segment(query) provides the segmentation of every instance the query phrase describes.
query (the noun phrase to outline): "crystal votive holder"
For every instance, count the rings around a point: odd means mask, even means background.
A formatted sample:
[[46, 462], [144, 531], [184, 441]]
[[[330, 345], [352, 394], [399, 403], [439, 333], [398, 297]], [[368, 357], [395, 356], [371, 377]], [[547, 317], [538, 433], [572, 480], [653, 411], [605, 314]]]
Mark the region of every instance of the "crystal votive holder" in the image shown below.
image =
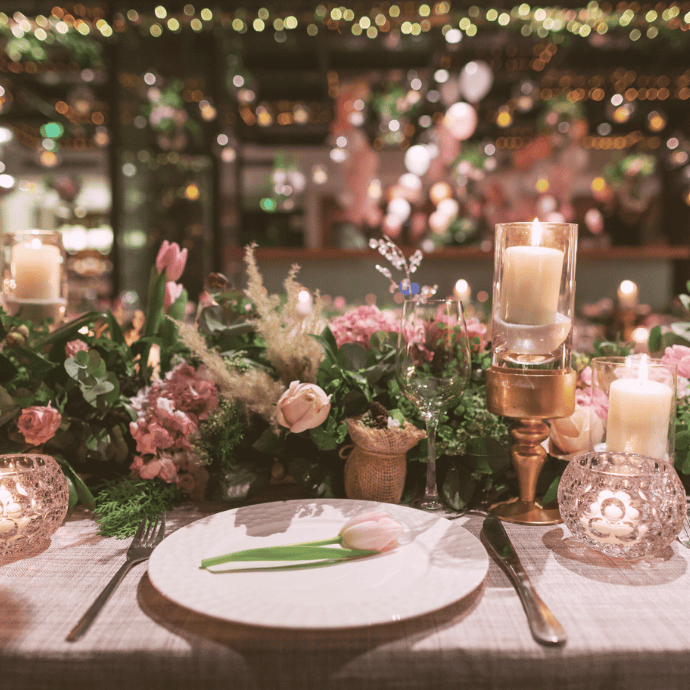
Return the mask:
[[0, 559], [31, 556], [45, 549], [50, 541], [50, 537], [58, 528], [64, 519], [68, 509], [69, 493], [67, 481], [57, 462], [50, 456], [37, 454], [0, 455]]
[[66, 256], [60, 231], [31, 229], [21, 232], [6, 232], [2, 236], [3, 274], [3, 298], [5, 309], [9, 314], [30, 320], [38, 324], [50, 318], [56, 325], [64, 320], [67, 303], [68, 286], [66, 272]]
[[685, 490], [672, 464], [668, 461], [637, 454], [602, 451], [591, 451], [576, 455], [569, 463], [561, 478], [558, 491], [559, 510], [565, 524], [574, 536], [592, 548], [609, 556], [629, 558], [641, 558], [659, 551], [670, 544], [681, 531], [686, 515], [686, 497]]

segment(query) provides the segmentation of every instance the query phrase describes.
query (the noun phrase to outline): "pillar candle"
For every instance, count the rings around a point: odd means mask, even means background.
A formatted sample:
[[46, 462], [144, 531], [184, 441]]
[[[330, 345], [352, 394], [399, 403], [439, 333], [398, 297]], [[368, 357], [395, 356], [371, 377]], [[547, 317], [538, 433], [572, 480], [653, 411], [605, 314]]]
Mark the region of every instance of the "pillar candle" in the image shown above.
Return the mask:
[[537, 246], [540, 240], [540, 228], [536, 219], [532, 231], [532, 246], [525, 245], [508, 247], [504, 252], [501, 294], [501, 319], [508, 323], [528, 325], [545, 325], [555, 323], [557, 314], [564, 257], [564, 252], [559, 249]]
[[607, 448], [611, 451], [636, 453], [654, 458], [662, 459], [666, 457], [669, 426], [672, 407], [673, 390], [665, 384], [644, 378], [632, 379], [613, 380], [610, 387], [606, 440]]
[[59, 247], [47, 244], [43, 244], [39, 238], [34, 238], [28, 241], [17, 244], [12, 247], [11, 265], [16, 287], [14, 295], [15, 300], [58, 300], [61, 295], [61, 252]]

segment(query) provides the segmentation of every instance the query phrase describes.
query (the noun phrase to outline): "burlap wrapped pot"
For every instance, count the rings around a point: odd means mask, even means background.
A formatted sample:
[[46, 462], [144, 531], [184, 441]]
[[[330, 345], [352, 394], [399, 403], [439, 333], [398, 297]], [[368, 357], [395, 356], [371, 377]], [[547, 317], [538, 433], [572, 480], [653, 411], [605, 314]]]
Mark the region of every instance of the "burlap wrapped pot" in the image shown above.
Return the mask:
[[340, 452], [341, 457], [347, 457], [344, 472], [344, 480], [346, 496], [351, 499], [398, 503], [402, 495], [406, 474], [406, 452], [420, 440], [426, 437], [426, 432], [405, 421], [401, 427], [390, 429], [380, 429], [367, 426], [358, 417], [347, 420], [349, 433], [354, 445], [344, 447]]

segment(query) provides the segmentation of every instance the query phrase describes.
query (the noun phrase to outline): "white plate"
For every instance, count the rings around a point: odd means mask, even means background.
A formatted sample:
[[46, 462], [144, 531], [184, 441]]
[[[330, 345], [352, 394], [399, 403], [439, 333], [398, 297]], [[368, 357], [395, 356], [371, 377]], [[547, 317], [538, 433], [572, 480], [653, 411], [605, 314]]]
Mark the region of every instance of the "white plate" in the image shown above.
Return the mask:
[[[387, 623], [428, 613], [455, 602], [469, 594], [481, 584], [488, 570], [489, 558], [481, 542], [458, 523], [408, 507], [365, 501], [310, 499], [247, 506], [216, 514], [192, 523], [170, 535], [156, 548], [149, 561], [148, 572], [154, 587], [167, 598], [198, 613], [233, 622], [279, 628], [310, 629], [336, 629]], [[319, 540], [337, 535], [343, 524], [353, 516], [372, 510], [385, 510], [405, 525], [406, 531], [400, 545], [394, 550], [359, 560], [318, 568], [286, 571], [214, 573], [199, 568], [202, 559], [244, 549]], [[256, 562], [223, 565], [216, 568], [257, 567]]]

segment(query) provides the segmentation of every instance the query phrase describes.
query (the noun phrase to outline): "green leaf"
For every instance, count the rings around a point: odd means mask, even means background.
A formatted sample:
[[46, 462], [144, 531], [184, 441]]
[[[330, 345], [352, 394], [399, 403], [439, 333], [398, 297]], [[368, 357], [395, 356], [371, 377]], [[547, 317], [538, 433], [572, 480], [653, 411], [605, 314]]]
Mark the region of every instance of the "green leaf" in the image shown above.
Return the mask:
[[61, 341], [67, 341], [75, 339], [80, 329], [105, 316], [102, 312], [94, 311], [90, 311], [67, 323], [51, 332], [46, 338], [36, 344], [36, 349], [43, 349], [46, 345]]
[[13, 362], [6, 356], [0, 352], [0, 380], [4, 380], [6, 381], [12, 379], [17, 373], [17, 368]]
[[447, 503], [454, 509], [459, 511], [465, 509], [468, 505], [476, 488], [476, 481], [468, 470], [460, 462], [451, 462], [445, 476], [442, 488], [442, 494]]
[[65, 473], [65, 478], [67, 482], [68, 486], [69, 493], [68, 504], [68, 514], [69, 516], [78, 502], [78, 494], [75, 486], [70, 477]]
[[18, 407], [14, 400], [11, 396], [6, 389], [0, 386], [0, 413], [5, 414], [9, 412], [13, 413]]
[[265, 561], [283, 561], [347, 559], [357, 557], [377, 554], [380, 552], [373, 550], [334, 548], [327, 547], [290, 545], [286, 546], [265, 547], [236, 552], [216, 557], [201, 560], [201, 569], [230, 562]]
[[252, 444], [252, 448], [261, 453], [269, 455], [276, 455], [281, 451], [284, 444], [282, 438], [274, 432], [273, 428], [269, 426], [262, 433], [256, 441]]
[[338, 363], [345, 368], [353, 372], [358, 372], [365, 367], [367, 359], [367, 351], [363, 346], [357, 343], [345, 343], [338, 349]]
[[676, 434], [675, 443], [676, 449], [685, 449], [690, 447], [690, 431], [685, 430], [679, 432]]
[[88, 509], [93, 511], [96, 506], [94, 497], [90, 490], [64, 457], [56, 455], [55, 458], [60, 465], [66, 477], [68, 477], [74, 485], [76, 491], [80, 502]]
[[650, 331], [648, 341], [648, 347], [651, 352], [657, 352], [661, 350], [662, 346], [662, 337], [661, 330], [660, 326], [654, 326]]
[[681, 302], [686, 311], [690, 311], [690, 296], [689, 296], [685, 294], [679, 294], [679, 299]]
[[557, 493], [561, 475], [559, 474], [552, 482], [540, 502], [541, 505], [544, 506], [553, 501], [557, 499]]

